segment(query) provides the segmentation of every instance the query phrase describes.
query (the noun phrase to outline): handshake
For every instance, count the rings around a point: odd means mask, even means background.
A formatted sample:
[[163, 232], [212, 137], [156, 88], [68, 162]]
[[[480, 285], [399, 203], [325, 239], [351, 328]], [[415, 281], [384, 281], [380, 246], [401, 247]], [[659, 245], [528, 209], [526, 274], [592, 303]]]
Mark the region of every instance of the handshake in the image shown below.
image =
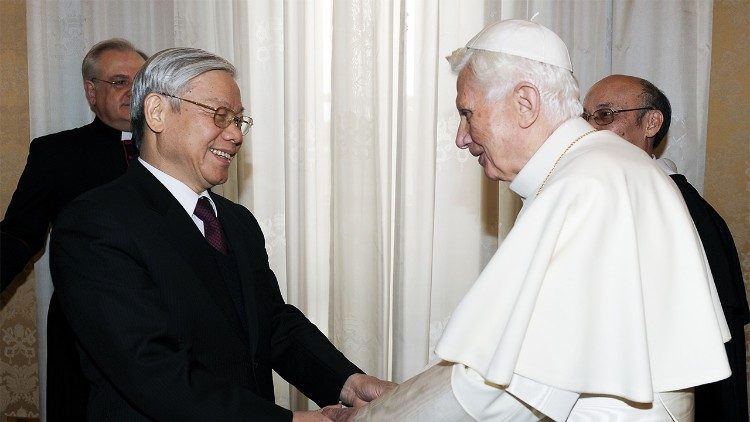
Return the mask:
[[352, 407], [346, 407], [341, 404], [327, 406], [317, 411], [298, 411], [293, 413], [293, 422], [316, 421], [340, 421], [344, 422], [353, 421], [359, 408], [365, 405], [396, 387], [397, 383], [381, 380], [375, 377], [359, 373], [350, 375], [342, 388], [340, 396], [342, 403], [346, 403]]

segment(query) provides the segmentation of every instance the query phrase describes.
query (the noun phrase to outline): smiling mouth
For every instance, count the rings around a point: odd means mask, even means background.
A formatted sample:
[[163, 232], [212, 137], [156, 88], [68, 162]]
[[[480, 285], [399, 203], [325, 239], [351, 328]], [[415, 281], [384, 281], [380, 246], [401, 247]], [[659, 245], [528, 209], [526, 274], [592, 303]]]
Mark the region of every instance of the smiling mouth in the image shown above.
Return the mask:
[[234, 154], [230, 154], [226, 152], [213, 148], [209, 148], [209, 151], [215, 155], [222, 158], [226, 159], [226, 160], [231, 162], [231, 161], [234, 156]]

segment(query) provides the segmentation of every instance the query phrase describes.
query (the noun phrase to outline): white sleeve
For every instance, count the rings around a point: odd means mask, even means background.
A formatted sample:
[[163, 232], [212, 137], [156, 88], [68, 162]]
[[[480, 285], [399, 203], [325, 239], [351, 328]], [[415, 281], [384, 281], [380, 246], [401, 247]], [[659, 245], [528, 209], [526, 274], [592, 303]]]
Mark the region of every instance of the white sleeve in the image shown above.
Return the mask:
[[451, 370], [454, 365], [449, 362], [441, 362], [418, 374], [364, 406], [358, 408], [355, 418], [356, 422], [400, 421], [419, 422], [467, 422], [472, 420], [456, 399], [451, 388]]
[[510, 385], [506, 388], [486, 382], [476, 371], [461, 364], [453, 364], [451, 383], [454, 395], [466, 412], [476, 420], [534, 422], [542, 419], [547, 416], [556, 421], [565, 421], [578, 398], [579, 394], [551, 387], [534, 381], [516, 374], [513, 375]]

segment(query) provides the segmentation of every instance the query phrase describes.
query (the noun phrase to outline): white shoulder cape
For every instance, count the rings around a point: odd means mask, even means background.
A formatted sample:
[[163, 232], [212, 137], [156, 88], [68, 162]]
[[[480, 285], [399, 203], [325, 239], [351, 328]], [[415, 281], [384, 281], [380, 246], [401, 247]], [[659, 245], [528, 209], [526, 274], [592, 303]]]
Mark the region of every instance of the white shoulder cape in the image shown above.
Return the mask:
[[545, 155], [528, 168], [536, 169], [521, 182], [525, 204], [513, 229], [455, 310], [435, 351], [443, 359], [468, 365], [493, 384], [508, 385], [514, 372], [543, 384], [578, 393], [609, 394], [639, 402], [652, 402], [654, 392], [672, 391], [726, 378], [730, 373], [723, 344], [730, 337], [700, 240], [677, 188], [642, 151], [606, 130], [587, 135], [566, 153], [538, 196], [536, 190], [556, 159], [571, 141], [592, 128], [580, 118], [564, 123], [544, 144]]

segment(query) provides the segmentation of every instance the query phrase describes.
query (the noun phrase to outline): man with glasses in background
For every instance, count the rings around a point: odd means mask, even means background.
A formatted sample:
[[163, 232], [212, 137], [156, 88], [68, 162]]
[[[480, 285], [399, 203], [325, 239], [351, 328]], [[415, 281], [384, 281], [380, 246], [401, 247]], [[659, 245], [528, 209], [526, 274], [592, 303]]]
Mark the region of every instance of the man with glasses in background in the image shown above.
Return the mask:
[[82, 66], [83, 83], [85, 96], [95, 117], [92, 123], [78, 128], [48, 135], [35, 139], [31, 143], [27, 163], [0, 226], [0, 266], [1, 282], [3, 291], [24, 268], [43, 248], [49, 226], [63, 207], [71, 200], [82, 193], [116, 178], [124, 173], [130, 160], [138, 154], [132, 142], [130, 131], [130, 103], [132, 79], [148, 57], [125, 39], [108, 39], [93, 46], [83, 59]]
[[[732, 338], [725, 346], [732, 374], [728, 379], [695, 387], [695, 401], [696, 421], [748, 421], [744, 326], [750, 322], [750, 315], [738, 255], [730, 232], [724, 220], [675, 167], [668, 159], [660, 159], [656, 162], [675, 182], [684, 199], [702, 242]], [[654, 158], [653, 152], [660, 144], [668, 132], [671, 120], [671, 105], [665, 94], [649, 81], [637, 77], [624, 75], [611, 75], [597, 82], [589, 91], [585, 98], [583, 117], [597, 129], [613, 131]]]
[[392, 384], [361, 373], [296, 307], [284, 303], [276, 278], [270, 268], [261, 229], [250, 210], [211, 192], [210, 188], [228, 181], [230, 164], [239, 151], [252, 120], [246, 116], [232, 63], [213, 54], [193, 48], [172, 48], [153, 55], [137, 75], [133, 86], [132, 129], [141, 154], [120, 179], [76, 198], [61, 214], [51, 232], [50, 263], [53, 282], [63, 311], [75, 333], [82, 356], [82, 367], [92, 391], [87, 410], [87, 420], [270, 421], [327, 421], [320, 411], [290, 411], [274, 404], [272, 369], [321, 406], [342, 402], [358, 407], [391, 388]]
[[[95, 117], [89, 125], [44, 136], [31, 141], [27, 162], [0, 226], [0, 287], [4, 290], [43, 249], [49, 228], [66, 204], [82, 193], [115, 179], [124, 173], [130, 161], [137, 156], [137, 150], [132, 142], [130, 130], [130, 104], [132, 79], [148, 57], [127, 40], [115, 38], [99, 42], [90, 49], [82, 61], [82, 71], [84, 94]], [[80, 370], [73, 337], [53, 294], [48, 315], [46, 412], [48, 420], [82, 420], [88, 390]]]

